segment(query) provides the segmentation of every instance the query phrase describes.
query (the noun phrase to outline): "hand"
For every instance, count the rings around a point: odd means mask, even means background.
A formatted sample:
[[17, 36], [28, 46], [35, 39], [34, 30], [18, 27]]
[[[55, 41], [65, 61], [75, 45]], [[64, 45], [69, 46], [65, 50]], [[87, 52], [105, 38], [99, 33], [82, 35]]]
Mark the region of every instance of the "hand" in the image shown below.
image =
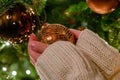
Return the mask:
[[35, 34], [32, 33], [30, 36], [28, 44], [28, 51], [30, 58], [31, 63], [34, 65], [38, 58], [48, 46], [48, 45], [41, 42], [37, 41], [37, 36], [36, 38]]
[[[32, 33], [30, 36], [28, 44], [28, 51], [30, 58], [31, 63], [34, 65], [38, 58], [48, 46], [48, 45], [41, 42], [37, 41], [37, 39], [35, 35], [35, 34]], [[77, 40], [79, 36], [81, 31], [73, 29], [70, 29], [70, 30], [75, 36]]]

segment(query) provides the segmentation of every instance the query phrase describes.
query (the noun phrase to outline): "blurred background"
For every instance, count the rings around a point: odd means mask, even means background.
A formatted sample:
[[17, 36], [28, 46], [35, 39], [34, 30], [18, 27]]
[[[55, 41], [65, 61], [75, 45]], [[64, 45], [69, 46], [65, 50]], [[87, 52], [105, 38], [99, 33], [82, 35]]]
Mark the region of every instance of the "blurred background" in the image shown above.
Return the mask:
[[[4, 6], [6, 4], [10, 5], [14, 4], [14, 1], [19, 1], [28, 5], [27, 7], [33, 8], [33, 10], [36, 10], [38, 17], [39, 15], [40, 22], [45, 23], [43, 22], [53, 23], [57, 23], [62, 24], [69, 28], [72, 28], [80, 30], [87, 28], [95, 32], [109, 44], [120, 51], [120, 8], [119, 1], [117, 7], [111, 12], [103, 14], [103, 13], [101, 14], [100, 12], [96, 12], [90, 8], [91, 7], [87, 4], [86, 0], [30, 0], [1, 0], [1, 4]], [[27, 49], [28, 41], [26, 41], [20, 44], [16, 44], [12, 45], [9, 43], [1, 39], [0, 40], [0, 80], [40, 80], [40, 79], [31, 63], [30, 63], [28, 54]], [[40, 27], [39, 24], [38, 24], [34, 31], [34, 33], [37, 33], [37, 31]], [[1, 8], [0, 12], [3, 9], [9, 9], [7, 8], [1, 7], [0, 10]], [[4, 14], [3, 12], [2, 14]]]

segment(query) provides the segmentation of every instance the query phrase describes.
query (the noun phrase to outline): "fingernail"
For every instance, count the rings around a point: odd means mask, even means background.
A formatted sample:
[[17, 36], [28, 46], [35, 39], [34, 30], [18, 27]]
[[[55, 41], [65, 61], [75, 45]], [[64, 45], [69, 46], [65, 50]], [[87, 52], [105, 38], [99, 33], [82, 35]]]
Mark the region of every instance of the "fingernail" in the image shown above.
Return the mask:
[[31, 49], [35, 51], [36, 51], [36, 47], [37, 48], [35, 44], [33, 44], [35, 43], [31, 44]]
[[33, 42], [31, 45], [32, 50], [33, 48], [34, 50], [35, 45]]
[[30, 45], [34, 47], [36, 45], [33, 43]]

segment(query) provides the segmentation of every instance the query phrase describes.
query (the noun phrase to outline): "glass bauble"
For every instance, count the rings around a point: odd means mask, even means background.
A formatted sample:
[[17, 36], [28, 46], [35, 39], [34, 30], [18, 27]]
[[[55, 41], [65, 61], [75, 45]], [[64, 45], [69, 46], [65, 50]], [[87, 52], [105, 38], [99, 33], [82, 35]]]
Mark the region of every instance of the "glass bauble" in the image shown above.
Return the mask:
[[119, 3], [119, 0], [86, 0], [86, 1], [88, 5], [91, 9], [92, 10], [97, 13], [100, 14], [107, 14], [113, 12], [115, 10]]
[[47, 44], [51, 44], [57, 41], [61, 40], [65, 41], [69, 41], [73, 43], [75, 43], [75, 37], [74, 36], [67, 27], [61, 24], [49, 24], [47, 23], [43, 25], [38, 34], [38, 40], [42, 42]]
[[30, 34], [32, 33], [36, 25], [36, 16], [32, 8], [25, 4], [19, 2], [15, 2], [17, 3], [12, 4], [7, 10], [0, 15], [0, 37], [3, 39], [12, 43], [21, 43], [26, 40], [28, 39], [29, 35]]

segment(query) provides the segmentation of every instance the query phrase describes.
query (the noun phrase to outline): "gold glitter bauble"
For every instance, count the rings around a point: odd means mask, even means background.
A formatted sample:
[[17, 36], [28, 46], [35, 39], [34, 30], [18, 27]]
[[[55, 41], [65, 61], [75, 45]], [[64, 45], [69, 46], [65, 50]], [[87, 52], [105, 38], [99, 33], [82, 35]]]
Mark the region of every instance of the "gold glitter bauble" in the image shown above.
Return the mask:
[[45, 24], [45, 26], [44, 24], [38, 34], [38, 40], [39, 40], [44, 43], [48, 44], [52, 44], [54, 42], [59, 41], [57, 40], [69, 41], [73, 43], [75, 43], [75, 38], [73, 34], [72, 34], [68, 28], [63, 25], [59, 24]]

